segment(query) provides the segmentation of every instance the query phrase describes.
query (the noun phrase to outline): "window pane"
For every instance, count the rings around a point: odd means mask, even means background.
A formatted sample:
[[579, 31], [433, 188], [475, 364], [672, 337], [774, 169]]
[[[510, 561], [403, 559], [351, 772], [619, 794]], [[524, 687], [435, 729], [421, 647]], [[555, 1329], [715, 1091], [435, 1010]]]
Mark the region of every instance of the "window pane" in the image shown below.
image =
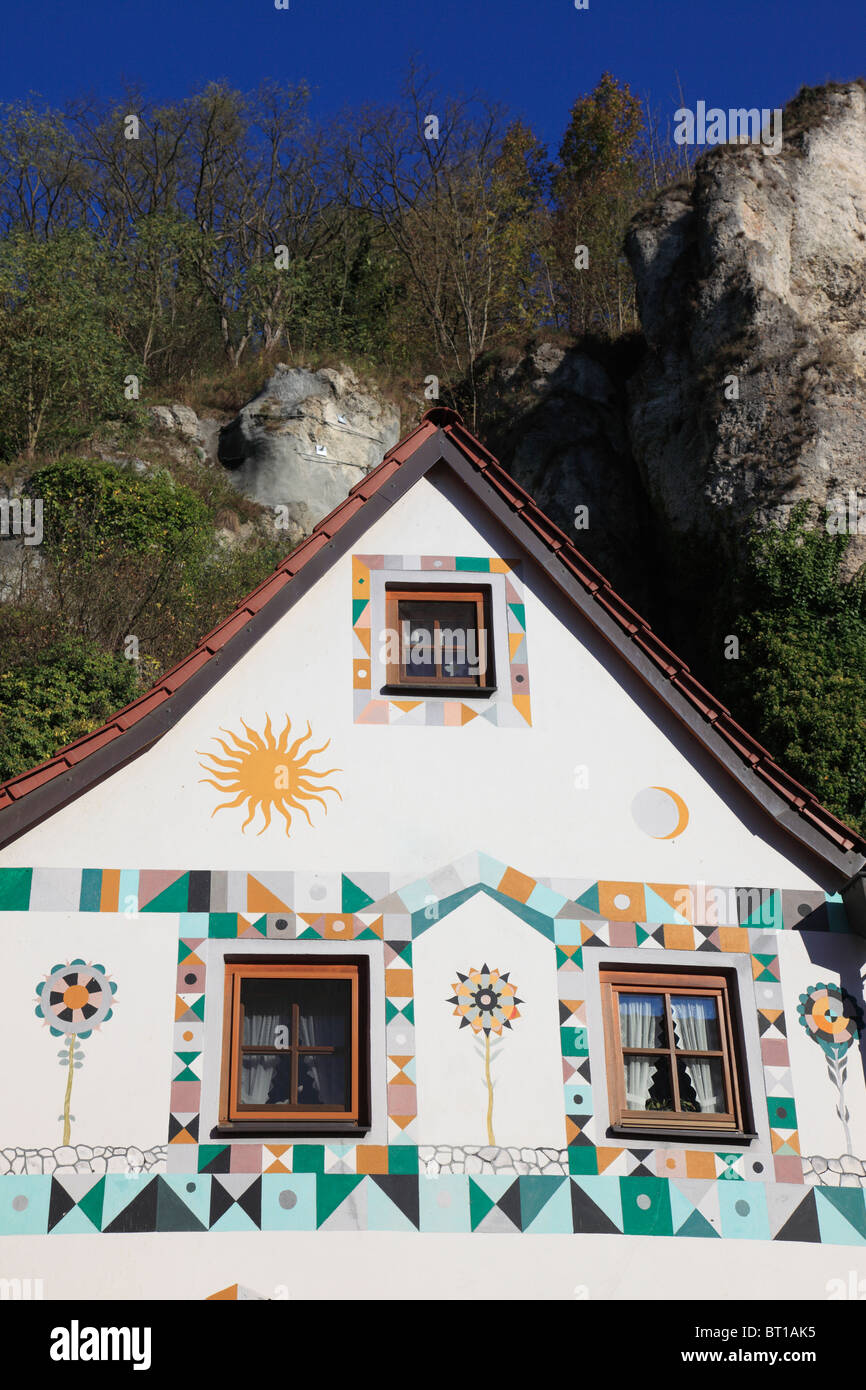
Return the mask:
[[624, 1059], [627, 1109], [633, 1110], [673, 1111], [674, 1106], [670, 1066], [668, 1058], [627, 1056]]
[[678, 1079], [682, 1109], [687, 1112], [722, 1113], [729, 1111], [726, 1099], [723, 1066], [720, 1059], [678, 1058]]
[[288, 1104], [291, 1069], [290, 1055], [264, 1055], [251, 1057], [247, 1056], [242, 1059], [240, 1103], [246, 1105]]
[[318, 1105], [330, 1108], [349, 1109], [347, 1062], [345, 1053], [326, 1055], [302, 1054], [299, 1060], [299, 1085], [298, 1104], [303, 1105]]
[[477, 608], [474, 602], [457, 600], [451, 601], [399, 600], [398, 605], [402, 665], [409, 676], [435, 676], [440, 674], [452, 679], [473, 678], [484, 674], [486, 655], [480, 648], [481, 636], [477, 627]]
[[676, 1046], [686, 1051], [721, 1051], [721, 1035], [716, 998], [708, 996], [671, 995], [671, 1008]]
[[298, 1043], [302, 1047], [345, 1047], [350, 1036], [351, 1020], [351, 981], [347, 979], [308, 979], [291, 981], [293, 997], [298, 1001], [300, 1014]]
[[656, 994], [643, 994], [623, 993], [618, 995], [621, 1039], [623, 1047], [657, 1048], [667, 1046], [664, 1006], [664, 996]]
[[247, 1046], [278, 1047], [286, 1046], [291, 1042], [290, 1030], [292, 1018], [291, 997], [286, 981], [266, 978], [243, 978], [241, 984], [241, 1000], [243, 1012], [242, 1043]]

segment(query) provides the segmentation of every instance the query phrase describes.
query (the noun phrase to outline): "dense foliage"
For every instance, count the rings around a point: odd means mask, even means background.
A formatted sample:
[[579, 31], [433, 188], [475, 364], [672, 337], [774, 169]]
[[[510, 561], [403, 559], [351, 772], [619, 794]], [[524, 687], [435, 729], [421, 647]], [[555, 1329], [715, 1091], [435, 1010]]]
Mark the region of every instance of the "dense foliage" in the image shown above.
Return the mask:
[[848, 537], [829, 533], [802, 503], [795, 511], [787, 528], [770, 528], [752, 536], [749, 566], [742, 580], [743, 623], [740, 661], [729, 663], [730, 696], [746, 726], [772, 751], [780, 763], [846, 822], [866, 832], [866, 577], [861, 575], [846, 583], [839, 572]]

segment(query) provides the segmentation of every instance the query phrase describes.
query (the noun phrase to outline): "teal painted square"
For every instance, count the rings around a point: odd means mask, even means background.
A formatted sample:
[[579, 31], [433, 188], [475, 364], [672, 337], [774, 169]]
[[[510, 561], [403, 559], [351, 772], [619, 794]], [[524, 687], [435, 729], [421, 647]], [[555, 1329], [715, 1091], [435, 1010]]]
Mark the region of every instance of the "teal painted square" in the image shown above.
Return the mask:
[[860, 1188], [829, 1188], [815, 1187], [815, 1196], [819, 1227], [822, 1243], [859, 1246], [866, 1244], [866, 1196]]
[[12, 1176], [0, 1178], [0, 1235], [44, 1235], [47, 1231], [51, 1179], [49, 1175]]
[[79, 906], [80, 912], [96, 912], [100, 911], [101, 893], [101, 885], [102, 871], [95, 869], [83, 869], [82, 873]]
[[207, 935], [212, 938], [237, 938], [238, 917], [236, 913], [212, 913], [206, 915], [208, 926]]
[[[119, 877], [118, 902], [119, 910], [125, 913], [129, 911], [137, 914], [139, 901], [139, 882], [140, 874], [138, 870], [121, 870]], [[206, 935], [206, 924], [202, 931], [196, 935]]]
[[797, 1128], [797, 1121], [795, 1103], [791, 1097], [769, 1097], [767, 1102], [769, 1119], [771, 1127], [778, 1130], [792, 1130]]
[[554, 941], [559, 945], [582, 945], [582, 923], [576, 919], [566, 918], [554, 921]]
[[551, 918], [555, 918], [557, 913], [562, 910], [568, 900], [562, 895], [541, 884], [537, 884], [527, 900], [527, 906]]
[[209, 1227], [211, 1192], [211, 1174], [183, 1174], [173, 1173], [162, 1175], [161, 1181], [172, 1189], [182, 1203], [202, 1224], [206, 1231]]
[[562, 1027], [560, 1031], [562, 1051], [564, 1056], [581, 1056], [588, 1055], [587, 1033], [585, 1028], [572, 1028]]
[[414, 1145], [388, 1145], [388, 1168], [389, 1174], [417, 1174], [419, 1170], [418, 1155], [418, 1148]]
[[826, 905], [828, 928], [832, 932], [850, 932], [851, 928], [842, 902], [841, 895], [837, 894], [832, 895], [826, 894]]
[[564, 1086], [564, 1093], [566, 1113], [587, 1115], [593, 1113], [592, 1087], [589, 1083], [573, 1080]]
[[481, 557], [463, 557], [459, 556], [455, 558], [455, 571], [471, 571], [490, 572], [490, 559]]
[[30, 894], [33, 868], [0, 868], [0, 910], [9, 911], [26, 911], [29, 907]]
[[619, 1179], [622, 1200], [623, 1228], [624, 1234], [643, 1235], [673, 1235], [673, 1226], [668, 1179], [658, 1178], [624, 1177]]
[[120, 1213], [136, 1199], [147, 1185], [155, 1180], [154, 1174], [145, 1172], [108, 1173], [105, 1177], [104, 1182], [102, 1216], [102, 1230], [104, 1231]]
[[[573, 1218], [570, 1183], [564, 1178], [546, 1178], [542, 1176], [537, 1178], [520, 1177], [521, 1213], [524, 1233], [535, 1234], [573, 1234]], [[544, 1197], [539, 1207], [539, 1194], [543, 1190]]]
[[771, 1235], [764, 1184], [758, 1182], [741, 1183], [719, 1183], [718, 1188], [719, 1205], [723, 1237], [759, 1240], [771, 1240]]
[[420, 1229], [422, 1233], [470, 1233], [469, 1180], [466, 1175], [449, 1174], [436, 1177], [420, 1176], [419, 1181], [419, 1195]]
[[581, 1145], [568, 1148], [568, 1159], [569, 1171], [571, 1175], [597, 1175], [598, 1171], [597, 1162], [597, 1151], [595, 1147], [590, 1145]]
[[[179, 937], [202, 938], [209, 936], [210, 923], [212, 919], [211, 914], [182, 912], [178, 914], [179, 920]], [[235, 914], [225, 914], [233, 917], [236, 924], [237, 919]], [[122, 897], [120, 901], [122, 906]]]
[[313, 1173], [295, 1173], [289, 1174], [265, 1174], [262, 1178], [261, 1203], [261, 1230], [285, 1230], [312, 1231], [316, 1229], [316, 1188], [317, 1176]]
[[409, 1218], [372, 1178], [367, 1178], [365, 1188], [366, 1210], [366, 1230], [370, 1231], [415, 1233], [417, 1229]]
[[597, 1176], [591, 1175], [577, 1175], [572, 1180], [577, 1188], [584, 1193], [608, 1218], [619, 1231], [623, 1231], [623, 1197], [619, 1178], [603, 1174]]
[[324, 1173], [324, 1145], [296, 1143], [293, 1147], [292, 1158], [293, 1173]]

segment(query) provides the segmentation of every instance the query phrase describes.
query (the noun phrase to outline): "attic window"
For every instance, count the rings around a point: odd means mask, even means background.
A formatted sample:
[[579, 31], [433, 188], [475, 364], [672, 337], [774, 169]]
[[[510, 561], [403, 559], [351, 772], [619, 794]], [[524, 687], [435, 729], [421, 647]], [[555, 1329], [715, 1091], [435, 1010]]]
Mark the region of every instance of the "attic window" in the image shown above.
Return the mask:
[[613, 969], [600, 971], [612, 1132], [635, 1135], [661, 1131], [689, 1135], [689, 1141], [719, 1137], [747, 1138], [744, 1105], [746, 1091], [741, 1039], [736, 1022], [736, 993], [726, 975], [701, 971], [660, 973]]
[[490, 586], [438, 585], [434, 588], [422, 585], [390, 585], [386, 585], [386, 651], [387, 683], [381, 693], [405, 693], [483, 697], [488, 696], [496, 690], [493, 653]]
[[240, 1132], [325, 1134], [337, 1132], [365, 1133], [369, 1126], [369, 1085], [368, 964], [366, 958], [226, 962], [223, 1068], [220, 1110], [220, 1129]]

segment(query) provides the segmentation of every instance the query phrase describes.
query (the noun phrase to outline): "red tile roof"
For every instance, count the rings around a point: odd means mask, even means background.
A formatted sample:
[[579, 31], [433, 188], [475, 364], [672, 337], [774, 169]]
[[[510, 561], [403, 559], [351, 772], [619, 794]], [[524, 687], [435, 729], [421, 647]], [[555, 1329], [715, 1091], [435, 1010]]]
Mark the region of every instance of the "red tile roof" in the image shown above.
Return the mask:
[[517, 534], [522, 526], [540, 540], [556, 561], [549, 571], [555, 580], [557, 564], [577, 581], [592, 603], [616, 625], [626, 642], [644, 655], [668, 685], [677, 691], [730, 751], [804, 820], [841, 851], [866, 855], [866, 840], [820, 804], [817, 798], [776, 764], [769, 752], [736, 723], [727, 709], [693, 677], [687, 666], [660, 640], [645, 621], [616, 592], [480, 442], [469, 432], [456, 412], [437, 406], [369, 472], [295, 550], [176, 666], [161, 677], [153, 689], [117, 713], [103, 727], [76, 740], [35, 769], [11, 779], [0, 786], [0, 834], [3, 810], [81, 764], [87, 757], [109, 745], [176, 694], [192, 676], [202, 671], [299, 573], [339, 533], [427, 442], [441, 434], [447, 438], [515, 515]]

